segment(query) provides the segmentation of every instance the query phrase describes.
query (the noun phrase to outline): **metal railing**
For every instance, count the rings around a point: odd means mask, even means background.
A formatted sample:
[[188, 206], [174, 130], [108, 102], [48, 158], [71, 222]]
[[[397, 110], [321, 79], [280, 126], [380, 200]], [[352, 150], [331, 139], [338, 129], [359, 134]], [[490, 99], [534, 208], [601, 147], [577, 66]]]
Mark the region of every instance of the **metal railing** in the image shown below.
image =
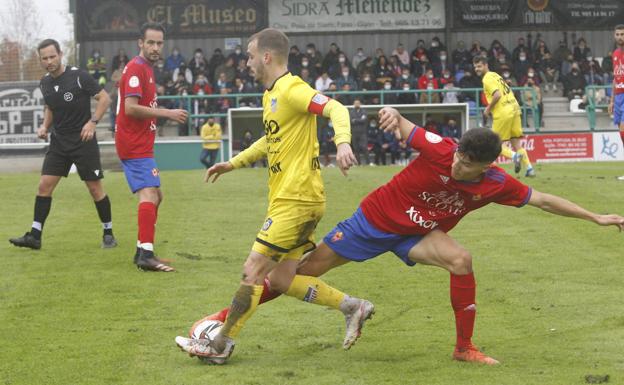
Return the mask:
[[[426, 95], [426, 102], [431, 103], [434, 94], [440, 94], [440, 99], [443, 99], [445, 93], [454, 92], [460, 95], [470, 95], [474, 99], [475, 107], [471, 108], [470, 115], [476, 114], [477, 119], [481, 119], [481, 115], [485, 109], [485, 106], [481, 104], [481, 97], [482, 88], [455, 88], [451, 89], [440, 89], [424, 90], [420, 89], [400, 90], [349, 91], [325, 91], [324, 94], [334, 98], [341, 95], [356, 97], [378, 96], [380, 106], [385, 104], [390, 95], [397, 96], [401, 94], [414, 94], [417, 103], [423, 94]], [[176, 95], [158, 96], [158, 101], [169, 100], [175, 101], [179, 109], [183, 106], [190, 113], [187, 125], [188, 134], [194, 131], [194, 126], [198, 126], [198, 119], [213, 117], [226, 117], [227, 113], [199, 113], [199, 101], [203, 100], [220, 99], [226, 98], [233, 99], [234, 103], [231, 107], [238, 108], [243, 99], [257, 99], [261, 101], [263, 93], [246, 93], [244, 94], [223, 94], [200, 95]], [[523, 122], [527, 122], [528, 114], [531, 113], [534, 124], [535, 131], [539, 133], [540, 121], [539, 111], [537, 103], [533, 102], [531, 106], [527, 106], [524, 93], [528, 90], [531, 94], [531, 100], [536, 101], [537, 97], [536, 91], [531, 87], [511, 87], [512, 91], [519, 91], [522, 116]]]
[[[608, 109], [608, 103], [599, 103], [596, 97], [598, 90], [604, 89], [605, 91], [612, 89], [613, 85], [591, 85], [585, 87], [585, 93], [587, 100], [586, 111], [591, 131], [594, 131], [596, 126], [596, 110], [600, 108], [601, 109]], [[605, 97], [605, 101], [607, 100]], [[613, 95], [610, 96], [613, 97]]]

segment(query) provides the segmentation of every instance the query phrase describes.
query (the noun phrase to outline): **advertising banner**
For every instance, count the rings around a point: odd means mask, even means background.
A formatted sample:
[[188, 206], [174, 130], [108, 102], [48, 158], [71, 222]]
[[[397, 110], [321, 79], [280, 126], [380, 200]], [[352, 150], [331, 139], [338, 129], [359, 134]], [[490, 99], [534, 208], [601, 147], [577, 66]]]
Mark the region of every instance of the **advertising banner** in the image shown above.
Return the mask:
[[37, 128], [42, 124], [43, 120], [44, 103], [42, 94], [39, 88], [39, 82], [6, 82], [0, 83], [0, 144], [15, 143], [32, 143], [41, 141], [36, 136]]
[[381, 0], [283, 0], [279, 1], [269, 1], [268, 8], [269, 26], [287, 32], [326, 32], [349, 31], [400, 30], [412, 30], [441, 29], [445, 27], [445, 16], [444, 1], [428, 0], [395, 1]]
[[79, 0], [77, 4], [76, 18], [78, 41], [85, 41], [103, 39], [110, 40], [133, 39], [138, 37], [140, 26], [145, 22], [159, 22], [165, 26], [168, 38], [198, 38], [210, 36], [224, 36], [249, 35], [267, 27], [266, 12], [266, 0], [213, 0], [209, 1], [193, 0], [146, 0], [142, 1], [120, 0]]

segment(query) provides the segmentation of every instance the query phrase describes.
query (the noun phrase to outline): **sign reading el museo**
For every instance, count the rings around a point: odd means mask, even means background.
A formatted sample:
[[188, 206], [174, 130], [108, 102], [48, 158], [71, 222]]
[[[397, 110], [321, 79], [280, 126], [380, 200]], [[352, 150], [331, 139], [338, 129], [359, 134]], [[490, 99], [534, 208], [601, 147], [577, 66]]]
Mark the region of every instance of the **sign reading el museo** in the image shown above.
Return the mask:
[[444, 1], [428, 0], [395, 1], [381, 0], [283, 0], [268, 2], [270, 27], [276, 28], [288, 32], [301, 32], [379, 30], [414, 30], [441, 29], [445, 27], [445, 18]]

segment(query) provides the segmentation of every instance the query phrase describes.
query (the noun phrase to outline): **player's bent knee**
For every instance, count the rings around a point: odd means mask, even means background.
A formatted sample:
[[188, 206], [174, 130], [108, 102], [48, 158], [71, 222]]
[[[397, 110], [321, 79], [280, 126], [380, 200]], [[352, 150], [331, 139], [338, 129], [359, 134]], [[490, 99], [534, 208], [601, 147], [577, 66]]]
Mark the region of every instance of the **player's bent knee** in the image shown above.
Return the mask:
[[463, 275], [468, 274], [472, 272], [472, 256], [467, 250], [463, 249], [459, 249], [455, 254], [446, 268], [453, 274], [458, 275]]
[[241, 282], [247, 285], [257, 285], [262, 283], [267, 273], [267, 271], [270, 260], [266, 257], [260, 254], [251, 254], [247, 259], [243, 266], [243, 272]]

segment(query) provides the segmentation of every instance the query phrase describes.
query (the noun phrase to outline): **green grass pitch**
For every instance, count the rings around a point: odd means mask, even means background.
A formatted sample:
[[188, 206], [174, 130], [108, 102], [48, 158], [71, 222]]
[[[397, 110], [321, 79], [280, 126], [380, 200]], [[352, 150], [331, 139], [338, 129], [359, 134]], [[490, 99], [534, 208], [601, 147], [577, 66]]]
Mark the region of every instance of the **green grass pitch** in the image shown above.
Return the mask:
[[[468, 215], [450, 234], [474, 254], [478, 310], [474, 342], [503, 364], [494, 368], [451, 361], [454, 342], [454, 323], [449, 301], [449, 273], [426, 265], [409, 268], [389, 254], [366, 263], [346, 265], [327, 274], [324, 280], [348, 293], [369, 299], [377, 305], [377, 314], [366, 326], [361, 340], [348, 352], [340, 349], [345, 324], [340, 313], [285, 297], [261, 306], [240, 335], [235, 352], [226, 366], [206, 366], [180, 352], [172, 341], [177, 334], [185, 334], [193, 321], [228, 304], [238, 285], [242, 265], [266, 210], [266, 169], [244, 169], [221, 177], [215, 185], [204, 184], [202, 171], [162, 172], [164, 199], [157, 226], [156, 253], [172, 260], [178, 272], [171, 274], [138, 272], [131, 263], [136, 241], [136, 204], [121, 173], [107, 173], [104, 183], [112, 202], [114, 229], [120, 247], [110, 250], [100, 250], [101, 229], [93, 203], [76, 175], [62, 181], [56, 191], [40, 251], [13, 248], [6, 239], [23, 234], [31, 223], [38, 174], [0, 175], [1, 216], [0, 247], [0, 385], [29, 384], [397, 384], [581, 384], [609, 375], [609, 384], [624, 384], [624, 234], [580, 220], [558, 217], [531, 207], [519, 209], [493, 205]], [[623, 173], [623, 163], [575, 163], [539, 165], [537, 179], [522, 179], [541, 191], [562, 195], [594, 211], [624, 213], [624, 185], [613, 178]], [[346, 179], [335, 169], [323, 170], [328, 199], [327, 210], [316, 234], [318, 240], [339, 221], [351, 215], [361, 198], [400, 170], [395, 167], [358, 167]]]

